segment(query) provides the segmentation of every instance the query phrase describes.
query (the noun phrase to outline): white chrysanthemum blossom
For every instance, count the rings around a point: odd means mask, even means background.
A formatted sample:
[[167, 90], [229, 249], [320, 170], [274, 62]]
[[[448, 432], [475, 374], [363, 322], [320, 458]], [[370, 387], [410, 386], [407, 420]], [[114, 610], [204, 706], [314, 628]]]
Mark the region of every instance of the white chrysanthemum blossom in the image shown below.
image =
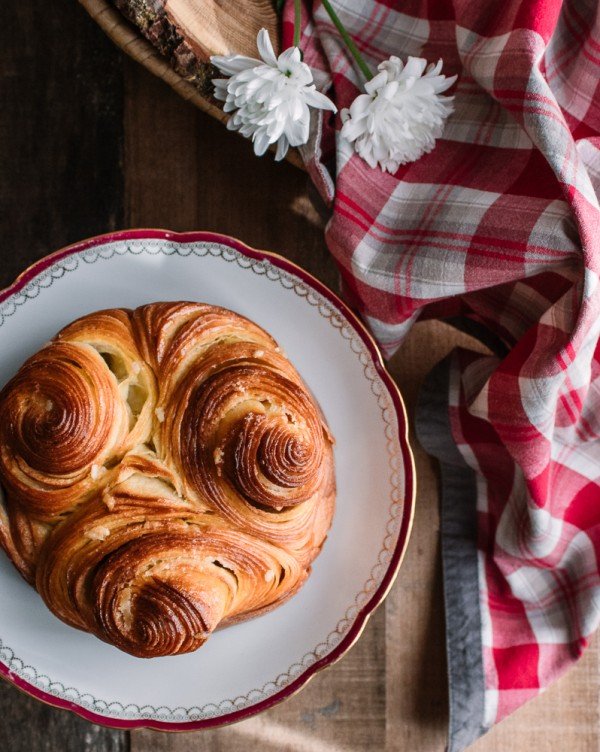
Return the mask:
[[442, 134], [446, 119], [453, 111], [452, 104], [454, 97], [441, 96], [456, 80], [456, 76], [447, 77], [441, 74], [442, 61], [428, 66], [426, 59], [409, 57], [405, 65], [398, 57], [392, 57], [378, 66], [379, 73], [364, 86], [366, 93], [358, 96], [349, 108], [341, 111], [342, 123], [341, 136], [353, 144], [356, 152], [374, 169], [377, 165], [391, 173], [396, 172], [400, 165], [416, 160], [433, 149], [436, 141]]
[[232, 114], [227, 123], [228, 129], [237, 131], [253, 140], [255, 155], [262, 156], [271, 144], [277, 144], [275, 160], [283, 159], [290, 146], [295, 147], [308, 143], [310, 116], [309, 107], [336, 112], [336, 107], [330, 99], [316, 89], [310, 67], [303, 62], [299, 47], [291, 47], [276, 57], [267, 30], [261, 28], [257, 38], [257, 45], [261, 60], [238, 55], [226, 56], [212, 56], [211, 61], [227, 78], [214, 79], [215, 97], [225, 102], [224, 111]]

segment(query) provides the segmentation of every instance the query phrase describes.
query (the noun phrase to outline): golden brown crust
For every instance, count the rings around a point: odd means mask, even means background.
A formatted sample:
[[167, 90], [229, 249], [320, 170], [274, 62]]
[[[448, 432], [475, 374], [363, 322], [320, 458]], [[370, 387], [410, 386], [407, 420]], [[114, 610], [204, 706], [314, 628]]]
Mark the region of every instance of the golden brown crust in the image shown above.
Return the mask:
[[219, 307], [185, 302], [152, 304], [130, 311], [115, 309], [93, 313], [72, 323], [27, 362], [0, 393], [0, 479], [7, 495], [0, 502], [0, 543], [24, 577], [34, 585], [50, 609], [67, 623], [90, 632], [128, 652], [143, 657], [184, 653], [198, 648], [215, 628], [263, 613], [285, 601], [303, 584], [327, 534], [333, 513], [335, 492], [332, 440], [319, 408], [291, 364], [264, 330], [241, 316]]

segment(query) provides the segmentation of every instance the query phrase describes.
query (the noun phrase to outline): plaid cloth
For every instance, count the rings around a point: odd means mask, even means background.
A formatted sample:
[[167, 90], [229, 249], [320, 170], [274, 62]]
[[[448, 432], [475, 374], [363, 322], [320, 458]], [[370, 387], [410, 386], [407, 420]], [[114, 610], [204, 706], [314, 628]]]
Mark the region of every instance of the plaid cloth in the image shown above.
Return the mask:
[[[325, 239], [339, 266], [347, 296], [361, 312], [387, 354], [393, 353], [417, 318], [442, 317], [477, 334], [491, 347], [487, 354], [461, 349], [451, 356], [445, 381], [444, 417], [459, 463], [474, 482], [451, 488], [443, 537], [451, 696], [450, 750], [456, 752], [550, 684], [579, 657], [600, 619], [600, 285], [600, 209], [600, 12], [594, 0], [506, 0], [502, 2], [462, 0], [339, 0], [333, 4], [372, 69], [389, 55], [443, 58], [446, 75], [457, 74], [455, 110], [435, 151], [391, 175], [368, 167], [339, 136], [339, 117], [317, 124], [316, 139], [305, 154], [312, 177], [333, 208]], [[360, 92], [360, 76], [324, 9], [316, 2], [305, 7], [303, 46], [306, 59], [341, 109]], [[453, 537], [452, 516], [471, 515], [473, 568], [451, 546], [469, 546], [469, 535]], [[284, 47], [292, 42], [292, 3], [288, 0], [284, 18]], [[446, 462], [449, 449], [429, 445]]]

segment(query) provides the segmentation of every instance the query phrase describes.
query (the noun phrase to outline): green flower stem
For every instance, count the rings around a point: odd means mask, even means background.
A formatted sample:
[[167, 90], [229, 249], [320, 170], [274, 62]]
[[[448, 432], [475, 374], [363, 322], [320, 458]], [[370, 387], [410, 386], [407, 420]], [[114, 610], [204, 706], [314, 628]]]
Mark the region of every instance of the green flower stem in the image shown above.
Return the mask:
[[294, 0], [294, 29], [293, 44], [295, 47], [299, 47], [301, 34], [301, 0]]
[[322, 0], [322, 4], [341, 36], [364, 76], [368, 80], [372, 79], [373, 75], [354, 42], [342, 23], [339, 17], [328, 0]]

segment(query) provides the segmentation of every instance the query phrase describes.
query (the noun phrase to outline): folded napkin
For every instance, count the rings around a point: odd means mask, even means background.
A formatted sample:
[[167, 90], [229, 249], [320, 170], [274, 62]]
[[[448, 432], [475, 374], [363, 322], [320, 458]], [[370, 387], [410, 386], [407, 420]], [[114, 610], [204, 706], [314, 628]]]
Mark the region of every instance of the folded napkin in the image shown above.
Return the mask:
[[[372, 69], [389, 55], [443, 59], [445, 75], [457, 73], [455, 108], [434, 151], [392, 175], [368, 167], [339, 136], [340, 120], [318, 123], [312, 147], [306, 154], [311, 175], [334, 209], [325, 237], [341, 271], [346, 293], [365, 318], [387, 355], [393, 353], [417, 318], [440, 317], [484, 341], [489, 354], [459, 349], [429, 377], [417, 415], [421, 442], [442, 462], [442, 528], [450, 692], [449, 751], [458, 752], [564, 672], [580, 655], [600, 619], [600, 315], [600, 209], [600, 21], [595, 0], [425, 1], [339, 0], [333, 4]], [[318, 1], [305, 7], [304, 60], [320, 71], [339, 109], [348, 106], [359, 92], [361, 79], [339, 36]], [[291, 4], [288, 0], [284, 24], [284, 46], [291, 44]]]

